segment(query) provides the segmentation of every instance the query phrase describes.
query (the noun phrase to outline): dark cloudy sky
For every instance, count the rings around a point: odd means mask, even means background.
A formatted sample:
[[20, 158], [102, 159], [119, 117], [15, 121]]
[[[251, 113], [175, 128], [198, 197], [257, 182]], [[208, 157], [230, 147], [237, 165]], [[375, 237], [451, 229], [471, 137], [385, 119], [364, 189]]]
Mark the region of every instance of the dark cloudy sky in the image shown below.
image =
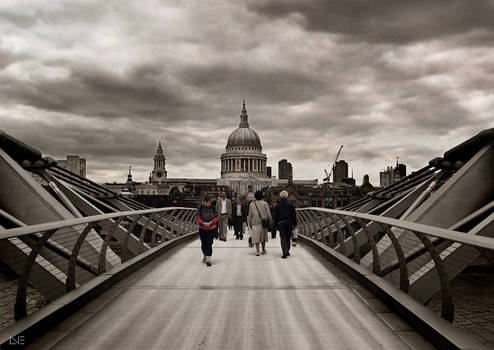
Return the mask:
[[397, 156], [411, 169], [420, 168], [434, 157], [483, 129], [494, 126], [494, 1], [469, 0], [335, 0], [163, 1], [151, 0], [129, 1], [46, 1], [2, 0], [0, 4], [0, 128], [51, 156], [62, 159], [67, 154], [79, 154], [87, 159], [88, 176], [97, 181], [125, 181], [128, 164], [132, 165], [135, 180], [146, 180], [159, 139], [163, 139], [170, 177], [219, 177], [219, 156], [224, 150], [228, 136], [238, 125], [242, 99], [246, 99], [250, 126], [259, 133], [269, 163], [276, 171], [278, 159], [287, 158], [293, 163], [295, 178], [322, 178], [323, 171], [333, 159], [340, 144], [344, 145], [343, 158], [348, 161], [359, 183], [366, 172], [376, 184], [379, 170], [394, 163]]

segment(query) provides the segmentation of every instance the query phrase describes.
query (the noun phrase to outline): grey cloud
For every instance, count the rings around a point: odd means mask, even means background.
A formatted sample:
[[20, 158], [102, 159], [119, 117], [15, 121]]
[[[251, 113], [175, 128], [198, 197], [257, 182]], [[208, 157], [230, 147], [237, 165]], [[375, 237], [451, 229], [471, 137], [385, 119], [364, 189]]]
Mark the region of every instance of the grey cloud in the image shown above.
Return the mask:
[[11, 23], [10, 24], [24, 28], [28, 28], [31, 27], [35, 25], [37, 20], [36, 18], [32, 16], [14, 12], [6, 11], [0, 11], [0, 21], [3, 21]]
[[167, 85], [166, 81], [159, 80], [159, 76], [152, 77], [144, 74], [141, 80], [139, 72], [149, 68], [137, 68], [126, 76], [121, 76], [115, 73], [95, 67], [71, 67], [67, 64], [70, 73], [69, 77], [52, 80], [24, 81], [4, 81], [0, 89], [4, 103], [18, 103], [49, 111], [72, 113], [91, 117], [122, 118], [144, 118], [159, 119], [163, 118], [169, 121], [178, 120], [183, 117], [188, 106], [187, 100], [180, 91], [180, 87]]
[[[116, 164], [138, 165], [152, 169], [154, 155], [157, 149], [158, 141], [162, 142], [169, 167], [183, 167], [189, 164], [205, 164], [205, 168], [211, 168], [211, 164], [216, 165], [220, 155], [223, 151], [227, 141], [212, 139], [207, 131], [200, 133], [196, 132], [191, 133], [187, 130], [169, 130], [164, 127], [154, 129], [152, 124], [129, 123], [122, 120], [95, 120], [91, 123], [86, 122], [82, 119], [71, 120], [69, 116], [65, 121], [52, 118], [48, 121], [31, 121], [21, 120], [12, 122], [6, 130], [11, 135], [40, 150], [44, 156], [49, 156], [59, 159], [64, 159], [67, 154], [78, 154], [94, 164], [99, 164], [93, 170], [106, 168], [110, 170]], [[182, 175], [176, 173], [172, 176], [178, 177]], [[0, 121], [0, 128], [4, 127]]]
[[[161, 15], [169, 8], [147, 8], [146, 1], [139, 5], [145, 11], [115, 2], [54, 6], [32, 13], [37, 24], [24, 31], [21, 24], [29, 25], [29, 18], [18, 19], [20, 29], [12, 34], [14, 40], [0, 50], [0, 115], [8, 115], [9, 119], [0, 120], [0, 127], [49, 155], [60, 157], [73, 153], [86, 157], [96, 176], [122, 168], [124, 181], [127, 165], [133, 165], [137, 171], [146, 173], [151, 167], [158, 140], [163, 140], [171, 177], [218, 177], [219, 155], [223, 153], [229, 133], [238, 126], [242, 99], [246, 98], [250, 125], [259, 134], [270, 164], [276, 168], [278, 158], [286, 158], [301, 166], [294, 171], [301, 178], [320, 177], [342, 143], [348, 163], [376, 165], [397, 155], [412, 167], [421, 167], [432, 157], [442, 154], [446, 148], [471, 136], [467, 126], [487, 123], [483, 118], [491, 108], [488, 102], [478, 107], [480, 116], [462, 106], [460, 98], [466, 98], [474, 92], [488, 96], [492, 87], [494, 64], [489, 50], [480, 48], [492, 40], [492, 25], [484, 19], [490, 14], [492, 2], [483, 1], [464, 3], [457, 1], [424, 2], [385, 1], [369, 3], [360, 1], [251, 1], [248, 5], [217, 1], [212, 5], [182, 6], [176, 3], [181, 28], [160, 27]], [[23, 60], [42, 73], [24, 76], [8, 66]], [[435, 75], [451, 76], [455, 81], [454, 87], [435, 84], [425, 78]], [[132, 52], [129, 56], [107, 55], [96, 48], [105, 47], [106, 39], [117, 52]], [[65, 69], [69, 76], [44, 77], [44, 67]], [[40, 50], [16, 50], [16, 44], [29, 43], [33, 40]], [[103, 41], [92, 46], [78, 40], [86, 31], [88, 37]], [[472, 57], [459, 63], [451, 51], [458, 50], [461, 57]], [[439, 53], [439, 58], [423, 60], [421, 55]], [[20, 119], [11, 118], [14, 113], [20, 113]], [[431, 42], [407, 45], [422, 40]], [[478, 15], [477, 24], [471, 18]], [[8, 25], [16, 24], [13, 17]]]
[[[12, 55], [6, 52], [0, 50], [0, 69], [2, 69], [6, 67], [12, 63], [16, 61], [16, 58]], [[0, 44], [1, 42], [1, 37], [0, 39]]]
[[262, 66], [255, 69], [247, 67], [243, 67], [239, 64], [238, 66], [226, 65], [216, 65], [200, 67], [186, 67], [181, 73], [181, 77], [186, 83], [205, 90], [212, 94], [219, 93], [225, 93], [234, 94], [237, 96], [248, 96], [260, 102], [280, 103], [284, 102], [299, 103], [313, 99], [316, 93], [327, 87], [327, 83], [316, 76], [303, 73], [297, 69], [290, 70], [274, 69], [264, 69]]
[[[248, 9], [272, 18], [281, 18], [293, 14], [300, 15], [302, 19], [301, 23], [308, 31], [321, 31], [345, 35], [345, 40], [352, 41], [363, 41], [375, 43], [388, 43], [401, 45], [423, 40], [434, 39], [481, 29], [491, 33], [490, 43], [492, 44], [492, 33], [494, 29], [494, 24], [492, 20], [494, 13], [494, 2], [490, 0], [469, 1], [459, 0], [444, 0], [436, 1], [420, 0], [416, 1], [396, 0], [372, 1], [348, 0], [312, 0], [307, 1], [283, 0], [266, 1], [262, 0], [250, 2]], [[486, 37], [481, 35], [480, 40], [484, 41]]]

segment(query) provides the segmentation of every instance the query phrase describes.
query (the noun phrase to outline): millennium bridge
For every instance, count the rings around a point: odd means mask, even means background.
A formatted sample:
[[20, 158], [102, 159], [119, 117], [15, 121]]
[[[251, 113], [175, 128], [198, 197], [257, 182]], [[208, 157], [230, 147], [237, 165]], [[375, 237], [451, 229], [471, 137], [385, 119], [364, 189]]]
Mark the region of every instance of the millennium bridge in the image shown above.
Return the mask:
[[279, 242], [275, 239], [268, 242], [266, 255], [258, 257], [245, 241], [232, 239], [231, 232], [226, 242], [214, 242], [213, 267], [207, 269], [201, 262], [195, 209], [180, 207], [151, 208], [59, 167], [52, 159], [4, 132], [0, 132], [0, 259], [7, 276], [2, 278], [0, 349], [59, 349], [148, 349], [280, 349], [481, 349], [494, 347], [493, 340], [478, 330], [494, 332], [493, 294], [483, 297], [479, 291], [491, 285], [494, 260], [494, 129], [488, 129], [465, 141], [402, 180], [367, 195], [358, 201], [338, 209], [298, 208], [299, 244], [288, 259], [280, 259]]

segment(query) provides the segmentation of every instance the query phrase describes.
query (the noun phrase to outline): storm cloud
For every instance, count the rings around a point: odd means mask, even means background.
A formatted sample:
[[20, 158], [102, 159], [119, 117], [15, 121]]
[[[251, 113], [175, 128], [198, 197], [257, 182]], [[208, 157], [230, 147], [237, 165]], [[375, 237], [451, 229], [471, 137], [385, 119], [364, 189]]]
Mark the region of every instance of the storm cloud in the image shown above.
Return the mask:
[[88, 176], [97, 181], [125, 181], [128, 166], [132, 165], [135, 180], [144, 181], [152, 167], [154, 154], [159, 140], [163, 143], [170, 177], [217, 178], [220, 170], [219, 158], [225, 148], [228, 135], [238, 126], [242, 100], [246, 99], [250, 126], [260, 135], [264, 151], [276, 175], [278, 160], [286, 158], [293, 163], [295, 178], [322, 178], [340, 145], [344, 145], [343, 154], [359, 183], [366, 172], [376, 185], [380, 170], [400, 159], [412, 170], [423, 167], [430, 160], [481, 130], [492, 126], [494, 66], [494, 1], [363, 1], [323, 0], [177, 1], [144, 0], [138, 3], [117, 1], [26, 1], [5, 1], [0, 6], [0, 128], [54, 158], [65, 158], [67, 154], [78, 154], [87, 159]]
[[441, 0], [437, 1], [419, 0], [414, 1], [400, 0], [367, 1], [355, 0], [306, 0], [302, 1], [292, 0], [283, 0], [265, 1], [261, 0], [252, 2], [248, 8], [254, 11], [272, 18], [278, 18], [292, 15], [300, 17], [301, 25], [309, 31], [320, 31], [344, 35], [344, 39], [355, 42], [364, 41], [375, 43], [386, 43], [404, 45], [419, 41], [438, 39], [470, 32], [477, 32], [477, 44], [483, 43], [488, 36], [494, 32], [494, 24], [492, 20], [494, 13], [494, 2], [490, 0], [482, 0], [471, 2], [463, 0]]

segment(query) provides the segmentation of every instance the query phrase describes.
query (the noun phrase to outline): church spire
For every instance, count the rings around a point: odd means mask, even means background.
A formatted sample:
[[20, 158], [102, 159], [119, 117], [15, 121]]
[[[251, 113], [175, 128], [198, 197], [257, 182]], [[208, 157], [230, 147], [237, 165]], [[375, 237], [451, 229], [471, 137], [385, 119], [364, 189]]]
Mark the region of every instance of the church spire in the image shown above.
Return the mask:
[[128, 183], [132, 183], [133, 182], [132, 177], [131, 170], [131, 166], [129, 166], [128, 178], [127, 181]]
[[243, 100], [243, 106], [240, 117], [241, 121], [239, 127], [242, 128], [249, 128], [247, 110], [246, 112], [245, 104], [245, 100]]

